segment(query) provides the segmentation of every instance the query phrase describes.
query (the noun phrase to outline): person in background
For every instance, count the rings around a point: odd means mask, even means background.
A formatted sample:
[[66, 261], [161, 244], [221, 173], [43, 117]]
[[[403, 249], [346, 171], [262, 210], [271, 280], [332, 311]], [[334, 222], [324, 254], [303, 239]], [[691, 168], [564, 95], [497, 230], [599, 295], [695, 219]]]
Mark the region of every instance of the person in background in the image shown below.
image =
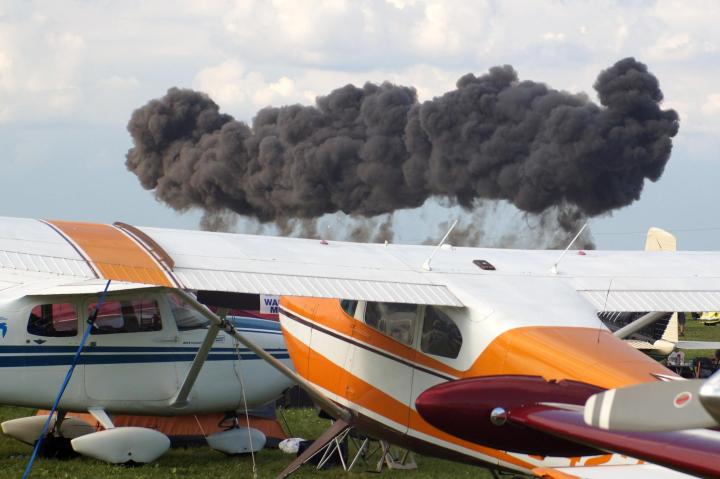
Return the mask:
[[714, 357], [713, 359], [705, 357], [699, 357], [694, 359], [695, 371], [695, 377], [703, 379], [709, 377], [714, 373], [715, 369], [714, 362]]
[[675, 348], [672, 353], [668, 356], [667, 361], [667, 366], [682, 366], [685, 361], [685, 353], [677, 348]]
[[712, 360], [714, 368], [717, 369], [720, 367], [720, 349], [717, 349], [714, 354], [714, 356]]
[[685, 335], [685, 328], [687, 316], [691, 314], [691, 313], [682, 312], [678, 312], [678, 333], [681, 337]]

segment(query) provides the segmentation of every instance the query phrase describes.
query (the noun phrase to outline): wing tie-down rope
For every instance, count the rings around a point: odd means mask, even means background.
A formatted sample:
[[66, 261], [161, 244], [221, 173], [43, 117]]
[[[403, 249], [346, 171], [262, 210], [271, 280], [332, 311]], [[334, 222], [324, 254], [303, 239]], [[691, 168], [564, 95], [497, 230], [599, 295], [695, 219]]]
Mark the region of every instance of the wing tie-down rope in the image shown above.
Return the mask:
[[86, 328], [69, 369], [54, 402], [37, 441], [35, 442], [35, 446], [32, 454], [24, 472], [22, 479], [28, 478], [35, 460], [44, 440], [49, 428], [50, 423], [57, 410], [60, 401], [68, 385], [86, 342], [92, 330], [99, 311], [103, 304], [112, 280], [108, 280], [94, 311], [87, 321], [88, 326]]

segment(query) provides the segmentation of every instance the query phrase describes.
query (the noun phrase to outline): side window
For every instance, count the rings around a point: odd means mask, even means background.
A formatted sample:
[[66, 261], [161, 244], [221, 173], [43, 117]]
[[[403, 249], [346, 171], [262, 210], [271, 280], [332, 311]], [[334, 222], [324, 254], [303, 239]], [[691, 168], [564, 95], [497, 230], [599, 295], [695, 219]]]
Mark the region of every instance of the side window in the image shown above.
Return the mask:
[[173, 294], [168, 294], [167, 296], [177, 327], [179, 331], [184, 331], [200, 329], [204, 329], [209, 325], [209, 321], [199, 313], [185, 303], [183, 299]]
[[408, 345], [412, 344], [414, 337], [418, 306], [413, 304], [385, 303], [368, 302], [366, 306], [365, 315], [365, 323], [369, 326], [403, 343]]
[[425, 353], [450, 358], [457, 358], [462, 344], [462, 336], [457, 326], [447, 314], [441, 309], [431, 306], [427, 306], [425, 310], [424, 320], [421, 341], [421, 351]]
[[342, 309], [351, 317], [354, 317], [356, 310], [358, 302], [359, 301], [353, 300], [341, 300], [340, 304]]
[[58, 303], [54, 304], [44, 304], [35, 306], [31, 311], [28, 322], [27, 329], [28, 333], [39, 336], [52, 337], [71, 337], [76, 335], [78, 330], [78, 317], [76, 309], [74, 305], [67, 303]]
[[[105, 301], [98, 313], [92, 333], [94, 335], [156, 331], [161, 330], [162, 324], [158, 304], [154, 299], [138, 298], [139, 299], [113, 300]], [[96, 303], [88, 306], [88, 315], [92, 314], [96, 307]]]

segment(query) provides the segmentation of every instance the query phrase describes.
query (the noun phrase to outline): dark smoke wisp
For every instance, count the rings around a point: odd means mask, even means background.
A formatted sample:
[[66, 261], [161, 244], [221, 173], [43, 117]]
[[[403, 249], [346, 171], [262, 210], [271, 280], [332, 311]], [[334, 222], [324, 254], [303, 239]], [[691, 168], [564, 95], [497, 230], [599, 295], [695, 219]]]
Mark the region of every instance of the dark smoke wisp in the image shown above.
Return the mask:
[[[295, 219], [311, 220], [340, 211], [355, 217], [371, 217], [423, 205], [430, 197], [445, 198], [470, 210], [478, 200], [504, 200], [533, 215], [553, 210], [573, 212], [572, 229], [583, 219], [628, 205], [639, 198], [646, 178], [654, 182], [663, 174], [679, 126], [676, 111], [660, 109], [663, 96], [656, 79], [642, 63], [628, 57], [600, 73], [594, 86], [601, 104], [597, 105], [584, 96], [555, 90], [541, 83], [520, 81], [512, 66], [495, 67], [482, 76], [466, 75], [458, 80], [456, 89], [420, 104], [413, 88], [384, 83], [380, 85], [366, 83], [361, 89], [350, 84], [317, 99], [315, 106], [268, 107], [258, 112], [251, 126], [219, 112], [219, 108], [205, 93], [171, 88], [166, 95], [136, 110], [127, 126], [135, 145], [128, 151], [126, 165], [155, 196], [176, 210], [202, 208], [207, 226], [226, 227], [226, 211], [282, 226]], [[313, 231], [312, 221], [302, 228]]]

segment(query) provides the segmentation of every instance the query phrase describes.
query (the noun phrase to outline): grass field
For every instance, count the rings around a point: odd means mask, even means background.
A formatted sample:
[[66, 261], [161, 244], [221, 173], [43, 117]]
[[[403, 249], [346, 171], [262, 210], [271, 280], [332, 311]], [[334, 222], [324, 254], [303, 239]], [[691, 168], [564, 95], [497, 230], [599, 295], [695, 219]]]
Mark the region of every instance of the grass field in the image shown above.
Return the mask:
[[[33, 467], [32, 478], [84, 479], [112, 478], [125, 479], [150, 479], [173, 478], [236, 479], [253, 478], [251, 456], [229, 457], [204, 447], [173, 448], [154, 464], [136, 468], [127, 468], [109, 465], [89, 458], [78, 458], [65, 461], [38, 459]], [[488, 479], [492, 477], [487, 471], [476, 467], [416, 455], [417, 471], [384, 471], [382, 477], [392, 478], [409, 477], [413, 479], [422, 479], [440, 477], [471, 477], [481, 479]], [[0, 435], [0, 478], [20, 478], [30, 457], [31, 447]], [[314, 410], [304, 409], [295, 409], [284, 412], [294, 435], [307, 438], [317, 437], [328, 426], [328, 421], [317, 418]], [[273, 478], [295, 458], [278, 450], [265, 449], [255, 456], [259, 478]], [[310, 466], [305, 466], [292, 477], [332, 478], [337, 477], [378, 477], [377, 473], [368, 471], [375, 466], [377, 455], [370, 465], [364, 465], [351, 474], [345, 473], [340, 467], [318, 472]], [[33, 410], [11, 407], [0, 407], [0, 421], [32, 414]]]
[[[237, 457], [227, 457], [206, 447], [174, 448], [152, 465], [136, 468], [127, 468], [112, 466], [89, 458], [78, 458], [66, 461], [38, 459], [30, 477], [37, 478], [81, 479], [110, 478], [125, 479], [198, 478], [216, 479], [231, 478], [253, 478], [251, 456]], [[383, 477], [393, 478], [408, 477], [415, 479], [442, 477], [472, 477], [480, 479], [488, 479], [492, 477], [490, 473], [480, 468], [417, 455], [418, 471], [384, 471]], [[21, 477], [31, 452], [30, 447], [0, 435], [0, 479]], [[319, 419], [312, 410], [287, 410], [286, 417], [294, 435], [307, 438], [316, 438], [329, 423], [325, 420]], [[263, 478], [275, 477], [294, 458], [277, 450], [264, 450], [256, 455], [258, 477]], [[338, 468], [322, 471], [317, 471], [306, 465], [292, 477], [332, 478], [337, 477], [377, 477], [372, 465], [361, 467], [349, 475]], [[706, 327], [694, 320], [686, 324], [686, 333], [682, 339], [691, 340], [720, 341], [720, 326]], [[33, 410], [11, 407], [0, 407], [0, 421], [32, 414]], [[714, 350], [701, 351], [686, 351], [687, 359], [700, 356], [712, 357]]]
[[[705, 326], [701, 323], [697, 321], [689, 321], [686, 323], [685, 334], [680, 340], [695, 341], [711, 341], [720, 342], [720, 326]], [[686, 360], [703, 356], [713, 358], [715, 351], [713, 350], [687, 350], [685, 352]]]

